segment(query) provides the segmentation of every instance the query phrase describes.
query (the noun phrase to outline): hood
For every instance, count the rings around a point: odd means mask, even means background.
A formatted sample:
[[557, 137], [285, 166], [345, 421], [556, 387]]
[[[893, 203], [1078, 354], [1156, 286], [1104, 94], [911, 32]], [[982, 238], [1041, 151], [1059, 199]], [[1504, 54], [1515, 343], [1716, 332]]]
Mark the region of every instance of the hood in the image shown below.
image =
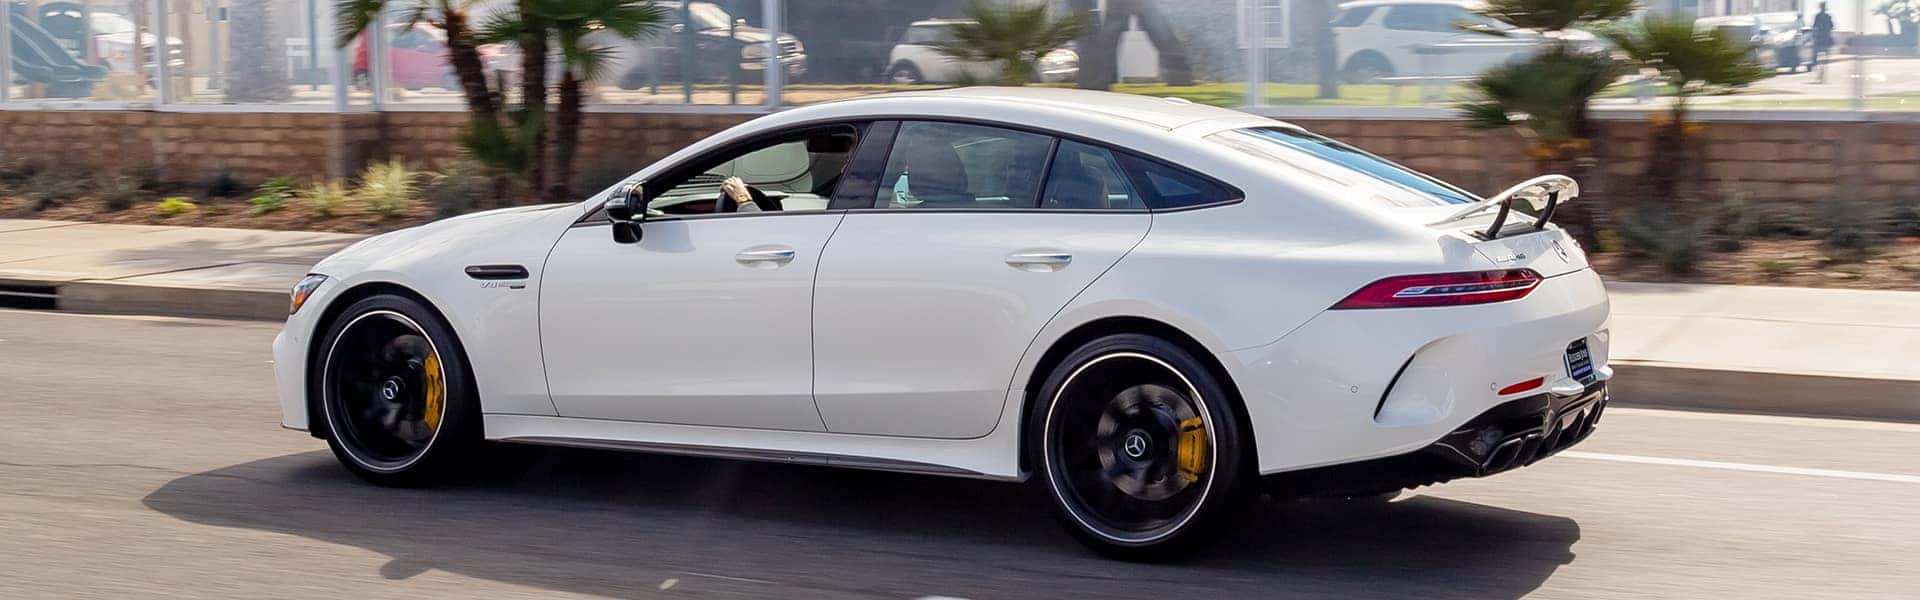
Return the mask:
[[414, 254], [437, 252], [447, 246], [483, 246], [505, 242], [494, 238], [516, 236], [519, 232], [519, 225], [544, 218], [549, 213], [559, 209], [578, 206], [576, 202], [503, 208], [462, 215], [370, 237], [347, 247], [317, 263], [312, 271], [333, 276], [363, 270], [369, 265], [384, 260], [404, 261]]

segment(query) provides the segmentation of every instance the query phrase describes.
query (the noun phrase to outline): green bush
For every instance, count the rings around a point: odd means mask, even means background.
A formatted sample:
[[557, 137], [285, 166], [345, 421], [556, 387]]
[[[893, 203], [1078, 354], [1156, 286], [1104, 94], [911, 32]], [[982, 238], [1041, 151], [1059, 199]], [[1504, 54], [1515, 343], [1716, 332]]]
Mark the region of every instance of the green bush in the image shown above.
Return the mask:
[[434, 209], [436, 218], [444, 218], [458, 215], [473, 210], [486, 198], [490, 190], [490, 183], [488, 179], [478, 174], [469, 166], [458, 165], [435, 176], [423, 194]]
[[181, 196], [165, 197], [157, 206], [157, 210], [163, 215], [170, 216], [182, 214], [197, 209], [196, 205], [189, 198]]
[[324, 217], [334, 216], [339, 207], [352, 196], [342, 183], [338, 181], [328, 181], [321, 183], [316, 183], [299, 192], [299, 200], [312, 209], [317, 216]]
[[108, 211], [117, 212], [129, 209], [143, 196], [144, 192], [140, 180], [133, 176], [125, 175], [119, 175], [108, 179], [99, 186], [98, 197]]
[[285, 207], [286, 203], [293, 198], [294, 194], [293, 182], [291, 177], [282, 176], [269, 179], [257, 188], [255, 196], [248, 200], [251, 207], [249, 212], [254, 215], [261, 215], [277, 211]]
[[1857, 200], [1836, 198], [1823, 204], [1821, 214], [1822, 224], [1825, 230], [1822, 236], [1823, 241], [1829, 246], [1840, 250], [1857, 251], [1865, 249], [1879, 241], [1880, 232], [1874, 230], [1875, 220], [1865, 205]]
[[1652, 258], [1658, 261], [1664, 270], [1677, 274], [1686, 274], [1694, 271], [1700, 255], [1701, 230], [1697, 225], [1677, 221], [1669, 211], [1636, 210], [1622, 214], [1617, 223], [1617, 229], [1626, 250], [1632, 255]]
[[23, 185], [24, 194], [32, 202], [33, 210], [42, 211], [72, 199], [81, 193], [83, 187], [78, 178], [65, 174], [48, 171], [38, 171], [29, 177]]
[[414, 205], [419, 173], [409, 170], [400, 160], [396, 159], [383, 163], [370, 164], [363, 172], [360, 185], [354, 194], [369, 210], [383, 217], [393, 217], [407, 212]]

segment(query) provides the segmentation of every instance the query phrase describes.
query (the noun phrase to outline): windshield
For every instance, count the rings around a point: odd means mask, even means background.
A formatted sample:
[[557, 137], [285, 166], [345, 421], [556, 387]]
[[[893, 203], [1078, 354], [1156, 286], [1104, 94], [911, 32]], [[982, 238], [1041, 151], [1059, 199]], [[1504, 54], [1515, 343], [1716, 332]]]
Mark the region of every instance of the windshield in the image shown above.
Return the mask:
[[1261, 127], [1230, 130], [1206, 136], [1211, 140], [1253, 156], [1286, 165], [1350, 188], [1358, 188], [1367, 200], [1393, 207], [1423, 207], [1465, 204], [1480, 200], [1475, 195], [1349, 145], [1302, 130], [1282, 127]]
[[694, 2], [689, 5], [688, 9], [695, 25], [701, 29], [715, 29], [726, 28], [730, 26], [731, 16], [715, 4], [704, 2]]

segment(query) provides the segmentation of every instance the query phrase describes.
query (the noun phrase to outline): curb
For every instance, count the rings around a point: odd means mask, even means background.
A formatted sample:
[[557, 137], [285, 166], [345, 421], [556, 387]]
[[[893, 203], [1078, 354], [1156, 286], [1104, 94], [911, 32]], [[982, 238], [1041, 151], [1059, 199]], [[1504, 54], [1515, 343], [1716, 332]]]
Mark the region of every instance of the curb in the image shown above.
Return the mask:
[[[1616, 406], [1887, 421], [1920, 422], [1920, 381], [1694, 368], [1661, 363], [1615, 360], [1610, 363], [1616, 374], [1610, 390]], [[287, 293], [275, 291], [147, 285], [105, 281], [38, 281], [18, 278], [0, 280], [0, 307], [45, 308], [77, 312], [277, 321], [286, 319]]]
[[1821, 375], [1742, 371], [1694, 368], [1665, 364], [1628, 361], [1612, 361], [1615, 377], [1609, 388], [1616, 405], [1655, 408], [1886, 421], [1920, 422], [1920, 380], [1878, 379]]
[[[21, 302], [0, 302], [0, 306], [27, 308], [52, 308], [63, 311], [106, 314], [123, 314], [274, 321], [284, 321], [289, 301], [286, 292], [227, 288], [202, 288], [125, 283], [109, 281], [37, 281], [17, 279], [0, 281], [8, 286], [0, 289], [0, 300], [17, 300]], [[10, 294], [7, 289], [21, 290]]]

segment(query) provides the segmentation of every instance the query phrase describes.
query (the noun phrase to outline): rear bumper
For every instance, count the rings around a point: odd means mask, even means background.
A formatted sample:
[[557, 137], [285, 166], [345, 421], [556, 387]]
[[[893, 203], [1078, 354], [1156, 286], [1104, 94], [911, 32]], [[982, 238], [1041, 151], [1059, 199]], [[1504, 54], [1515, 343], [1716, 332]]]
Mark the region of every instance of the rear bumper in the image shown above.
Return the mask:
[[1434, 484], [1460, 478], [1483, 477], [1529, 465], [1585, 440], [1593, 432], [1609, 400], [1606, 381], [1589, 384], [1581, 393], [1572, 395], [1539, 394], [1498, 404], [1430, 445], [1408, 453], [1376, 459], [1264, 476], [1263, 483], [1273, 494], [1285, 496], [1332, 495], [1363, 495]]

